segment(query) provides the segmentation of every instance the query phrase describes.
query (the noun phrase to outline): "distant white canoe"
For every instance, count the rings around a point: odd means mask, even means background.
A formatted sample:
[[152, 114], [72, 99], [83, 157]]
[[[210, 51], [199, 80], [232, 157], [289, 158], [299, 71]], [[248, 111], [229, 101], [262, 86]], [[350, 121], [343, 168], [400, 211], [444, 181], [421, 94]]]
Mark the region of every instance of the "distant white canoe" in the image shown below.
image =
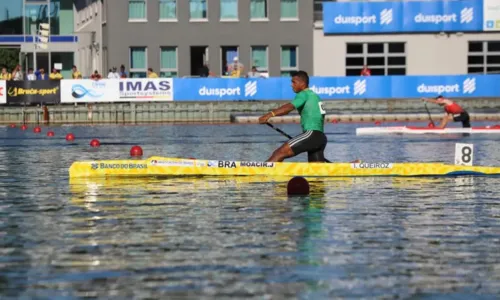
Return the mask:
[[478, 127], [466, 128], [446, 128], [442, 129], [438, 128], [407, 126], [381, 127], [356, 128], [356, 135], [375, 135], [398, 134], [453, 134], [458, 133], [481, 134], [500, 134], [500, 125], [495, 125], [491, 126]]

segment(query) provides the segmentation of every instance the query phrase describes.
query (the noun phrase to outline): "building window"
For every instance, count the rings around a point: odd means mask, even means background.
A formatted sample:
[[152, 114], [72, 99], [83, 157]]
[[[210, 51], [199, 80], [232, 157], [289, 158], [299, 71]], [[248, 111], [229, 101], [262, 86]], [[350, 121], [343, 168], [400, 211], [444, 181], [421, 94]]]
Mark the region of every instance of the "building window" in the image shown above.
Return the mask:
[[74, 24], [73, 1], [71, 0], [50, 0], [50, 35], [72, 35], [74, 32]]
[[252, 46], [251, 51], [251, 64], [250, 68], [254, 66], [256, 67], [259, 72], [268, 72], [268, 50], [267, 46]]
[[159, 19], [162, 20], [177, 20], [177, 0], [160, 0], [159, 5]]
[[259, 20], [267, 19], [268, 17], [267, 4], [267, 0], [251, 0], [250, 3], [250, 19], [257, 20], [261, 19]]
[[23, 1], [0, 1], [0, 35], [23, 35], [23, 19], [26, 19], [27, 23], [30, 16], [30, 14], [23, 14]]
[[207, 18], [207, 1], [205, 0], [190, 0], [190, 19], [199, 20], [206, 20]]
[[372, 75], [377, 75], [381, 76], [388, 75], [406, 75], [406, 59], [405, 42], [396, 42], [392, 43], [346, 43], [346, 76], [360, 76], [362, 70], [365, 65], [370, 69]]
[[314, 19], [314, 21], [322, 21], [323, 19], [323, 3], [326, 2], [335, 2], [338, 0], [313, 0]]
[[145, 47], [131, 47], [130, 50], [130, 77], [133, 78], [146, 78], [147, 76], [147, 48]]
[[238, 0], [220, 0], [220, 19], [223, 20], [237, 20], [238, 18]]
[[[30, 35], [35, 34], [38, 30], [40, 23], [49, 23], [49, 12], [47, 4], [25, 4], [25, 34]], [[8, 16], [8, 8], [6, 11]]]
[[282, 46], [281, 49], [281, 76], [290, 76], [293, 71], [297, 71], [298, 69], [298, 47], [296, 46]]
[[281, 20], [285, 20], [289, 19], [294, 20], [298, 19], [298, 5], [297, 0], [281, 0], [281, 7], [280, 5], [281, 11]]
[[500, 73], [500, 41], [470, 41], [468, 47], [468, 74], [479, 74]]
[[147, 19], [146, 14], [146, 0], [129, 0], [129, 21], [134, 21], [136, 20], [143, 21]]
[[160, 77], [177, 77], [178, 72], [177, 65], [177, 47], [161, 47], [160, 56]]

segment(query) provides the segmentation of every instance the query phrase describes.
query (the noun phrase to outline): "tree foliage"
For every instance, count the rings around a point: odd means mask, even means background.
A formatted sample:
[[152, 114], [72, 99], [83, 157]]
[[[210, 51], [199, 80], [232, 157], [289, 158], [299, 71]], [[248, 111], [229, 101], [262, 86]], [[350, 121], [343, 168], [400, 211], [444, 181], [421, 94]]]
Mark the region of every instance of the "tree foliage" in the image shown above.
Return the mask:
[[0, 48], [0, 68], [2, 67], [6, 67], [9, 73], [10, 72], [11, 72], [14, 67], [19, 63], [19, 57], [20, 49], [18, 48]]

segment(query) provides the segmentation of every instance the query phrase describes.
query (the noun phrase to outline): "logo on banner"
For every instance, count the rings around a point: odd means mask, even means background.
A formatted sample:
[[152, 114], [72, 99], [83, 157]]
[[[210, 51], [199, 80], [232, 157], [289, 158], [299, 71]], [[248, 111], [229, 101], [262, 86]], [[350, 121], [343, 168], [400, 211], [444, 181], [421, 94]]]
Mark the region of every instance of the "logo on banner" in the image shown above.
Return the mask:
[[474, 78], [468, 78], [463, 82], [462, 86], [463, 92], [465, 94], [473, 94], [476, 89], [476, 79]]
[[467, 23], [467, 24], [473, 21], [474, 17], [474, 11], [472, 7], [468, 7], [470, 8], [465, 8], [461, 10], [460, 24], [461, 23]]
[[59, 87], [51, 88], [28, 88], [14, 87], [10, 87], [8, 91], [8, 95], [11, 97], [15, 97], [27, 95], [35, 95], [42, 96], [53, 95], [57, 95], [58, 91], [59, 91]]
[[5, 87], [0, 87], [0, 96], [4, 96], [3, 92], [4, 88]]
[[245, 96], [249, 96], [251, 97], [256, 95], [257, 91], [257, 81], [250, 81], [245, 84]]
[[393, 19], [393, 9], [385, 9], [381, 11], [380, 16], [380, 24], [383, 25], [387, 25], [392, 23]]
[[327, 96], [338, 95], [349, 94], [351, 93], [349, 85], [341, 86], [328, 86], [318, 87], [314, 85], [309, 88], [314, 92], [319, 95], [329, 95]]
[[376, 24], [377, 22], [376, 15], [366, 16], [350, 16], [338, 15], [338, 16], [334, 18], [334, 23], [337, 24], [345, 24], [359, 26], [357, 25], [372, 24]]
[[137, 79], [133, 80], [121, 80], [119, 84], [120, 92], [120, 98], [139, 98], [146, 99], [163, 98], [168, 100], [172, 100], [173, 98], [172, 88], [173, 84], [171, 79]]
[[95, 98], [99, 98], [103, 96], [104, 94], [97, 91], [97, 89], [105, 89], [106, 87], [106, 83], [102, 81], [95, 81], [97, 82], [92, 82], [92, 88], [88, 88], [84, 86], [81, 84], [73, 84], [72, 87], [72, 94], [73, 98], [78, 99], [80, 99], [86, 97]]
[[367, 88], [366, 81], [367, 80], [357, 80], [354, 84], [354, 95], [361, 95], [365, 94]]
[[208, 88], [205, 86], [201, 87], [198, 92], [200, 96], [216, 96], [220, 97], [229, 96], [241, 95], [241, 91], [240, 87], [232, 88]]

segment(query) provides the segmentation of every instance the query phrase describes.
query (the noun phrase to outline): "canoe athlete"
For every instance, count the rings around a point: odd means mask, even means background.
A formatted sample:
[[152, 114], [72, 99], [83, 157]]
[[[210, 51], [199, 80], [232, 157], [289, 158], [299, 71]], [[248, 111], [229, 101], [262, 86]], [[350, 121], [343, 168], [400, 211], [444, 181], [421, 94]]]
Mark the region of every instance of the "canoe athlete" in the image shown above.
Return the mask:
[[435, 99], [430, 99], [422, 98], [422, 101], [437, 104], [441, 106], [444, 106], [445, 114], [440, 124], [441, 129], [445, 128], [448, 122], [452, 120], [455, 122], [462, 122], [462, 128], [469, 128], [471, 127], [469, 114], [462, 107], [456, 103], [440, 95]]
[[271, 162], [281, 162], [286, 158], [293, 157], [301, 153], [308, 152], [308, 162], [325, 162], [324, 153], [328, 139], [324, 133], [324, 121], [326, 113], [322, 107], [322, 103], [320, 98], [316, 93], [309, 89], [309, 77], [306, 71], [298, 71], [291, 74], [291, 86], [296, 95], [293, 101], [273, 110], [259, 118], [259, 123], [264, 124], [272, 117], [285, 115], [297, 108], [301, 118], [301, 125], [303, 133], [289, 140], [272, 153], [271, 157], [266, 161]]

